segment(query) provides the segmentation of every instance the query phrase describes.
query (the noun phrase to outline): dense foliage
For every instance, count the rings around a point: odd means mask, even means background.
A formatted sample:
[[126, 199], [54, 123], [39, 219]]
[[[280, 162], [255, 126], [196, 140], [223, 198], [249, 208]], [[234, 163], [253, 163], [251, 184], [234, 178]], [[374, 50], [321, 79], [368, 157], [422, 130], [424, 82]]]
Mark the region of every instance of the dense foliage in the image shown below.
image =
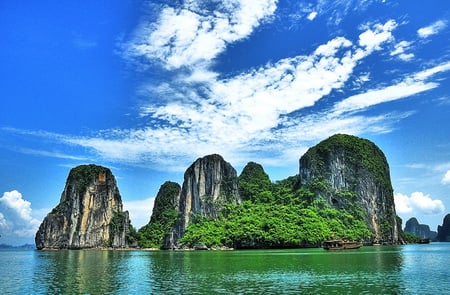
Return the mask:
[[413, 234], [405, 232], [404, 231], [401, 235], [402, 240], [406, 243], [418, 243], [421, 239], [421, 238]]
[[181, 189], [178, 183], [168, 181], [161, 186], [156, 198], [150, 222], [138, 230], [138, 242], [140, 247], [149, 248], [157, 248], [161, 247], [164, 238], [170, 231], [174, 225], [179, 212], [175, 211], [177, 199]]
[[[362, 212], [358, 210], [340, 210], [330, 206], [320, 199], [315, 199], [313, 193], [304, 188], [298, 187], [297, 177], [291, 177], [285, 180], [275, 183], [263, 190], [259, 184], [265, 177], [257, 177], [253, 184], [251, 178], [247, 179], [246, 187], [249, 198], [241, 204], [229, 204], [218, 218], [212, 219], [198, 216], [188, 227], [185, 234], [180, 242], [186, 246], [191, 247], [196, 245], [217, 246], [226, 246], [236, 248], [275, 248], [319, 246], [323, 240], [335, 237], [346, 237], [357, 240], [369, 239], [371, 234], [363, 220]], [[271, 198], [261, 198], [261, 196], [271, 196]]]
[[104, 167], [93, 164], [87, 165], [81, 165], [74, 168], [70, 171], [68, 178], [68, 182], [78, 184], [78, 191], [84, 193], [87, 187], [88, 186], [95, 181], [96, 178], [102, 173], [106, 173], [110, 174], [109, 169]]
[[240, 196], [244, 201], [249, 200], [253, 202], [268, 202], [273, 201], [272, 194], [272, 184], [269, 177], [265, 172], [262, 166], [254, 162], [249, 162], [244, 168], [241, 174], [238, 179], [238, 188]]
[[[252, 162], [248, 163], [238, 178], [237, 188], [241, 202], [224, 202], [213, 216], [207, 214], [192, 216], [183, 236], [178, 242], [187, 247], [198, 245], [213, 246], [226, 246], [236, 248], [276, 248], [318, 246], [326, 239], [337, 238], [347, 238], [363, 241], [372, 241], [372, 233], [368, 226], [368, 216], [358, 194], [361, 178], [374, 180], [376, 187], [380, 189], [384, 196], [392, 196], [392, 190], [388, 163], [382, 151], [370, 141], [353, 136], [337, 134], [309, 149], [300, 160], [302, 166], [310, 169], [299, 170], [301, 174], [273, 183], [260, 164]], [[139, 231], [145, 234], [144, 244], [151, 240], [153, 246], [161, 245], [161, 234], [167, 229], [166, 224], [153, 225], [155, 229], [149, 230], [154, 216], [148, 227]], [[334, 176], [329, 164], [335, 156], [344, 163], [345, 186], [335, 186], [330, 181]], [[386, 215], [380, 217], [379, 222], [382, 237], [392, 240], [392, 220], [386, 217], [393, 216], [394, 204], [388, 205]], [[226, 194], [235, 192], [234, 186], [228, 185], [233, 183], [234, 179], [223, 179]], [[176, 217], [176, 211], [170, 211], [169, 206], [167, 220], [172, 226]], [[158, 238], [150, 239], [151, 231], [156, 231]], [[308, 180], [304, 182], [301, 176]]]

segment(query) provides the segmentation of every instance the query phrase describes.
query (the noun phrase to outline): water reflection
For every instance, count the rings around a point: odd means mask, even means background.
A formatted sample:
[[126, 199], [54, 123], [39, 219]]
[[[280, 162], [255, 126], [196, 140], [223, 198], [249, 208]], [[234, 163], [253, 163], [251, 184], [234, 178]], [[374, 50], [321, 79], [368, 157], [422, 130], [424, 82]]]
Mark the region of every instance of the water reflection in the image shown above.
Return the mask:
[[[301, 293], [312, 294], [431, 294], [450, 289], [447, 280], [450, 272], [445, 265], [450, 265], [450, 244], [435, 245], [413, 245], [393, 247], [364, 247], [355, 251], [328, 252], [321, 249], [238, 251], [191, 251], [183, 252], [161, 251], [154, 252], [142, 251], [33, 251], [29, 267], [33, 286], [21, 289], [24, 294], [196, 294], [297, 294]], [[26, 286], [27, 278], [21, 280]]]
[[203, 293], [206, 289], [216, 294], [239, 293], [290, 293], [305, 292], [342, 294], [352, 290], [356, 293], [362, 293], [366, 292], [390, 294], [403, 291], [400, 281], [400, 272], [403, 262], [401, 251], [396, 248], [378, 247], [366, 247], [365, 251], [325, 253], [322, 249], [296, 250], [213, 252], [155, 252], [152, 256], [152, 268], [147, 275], [154, 278], [155, 284], [154, 288], [165, 293]]
[[40, 252], [36, 252], [37, 259], [38, 263], [35, 267], [33, 281], [33, 292], [39, 294], [70, 294], [74, 293], [87, 294], [100, 294], [99, 289], [105, 294], [113, 293], [121, 283], [119, 273], [121, 272], [120, 268], [123, 267], [121, 261], [122, 256], [120, 252], [114, 251], [79, 251], [61, 250], [63, 251]]

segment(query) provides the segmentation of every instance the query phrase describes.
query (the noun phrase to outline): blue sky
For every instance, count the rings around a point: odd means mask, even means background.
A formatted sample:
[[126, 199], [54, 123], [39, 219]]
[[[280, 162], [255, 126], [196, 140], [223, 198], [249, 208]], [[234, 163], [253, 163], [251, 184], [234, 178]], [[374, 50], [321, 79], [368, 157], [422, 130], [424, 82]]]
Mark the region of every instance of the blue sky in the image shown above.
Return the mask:
[[69, 169], [80, 164], [95, 163], [111, 168], [117, 179], [124, 205], [130, 212], [133, 225], [138, 228], [149, 221], [154, 197], [162, 183], [167, 180], [182, 182], [184, 171], [196, 158], [218, 152], [240, 172], [248, 160], [262, 164], [273, 181], [297, 174], [299, 157], [310, 147], [336, 133], [352, 134], [374, 141], [385, 153], [390, 165], [397, 212], [405, 221], [412, 216], [436, 229], [450, 209], [450, 135], [448, 131], [450, 102], [450, 3], [444, 0], [422, 3], [418, 1], [295, 1], [291, 0], [223, 1], [130, 1], [90, 1], [86, 3], [70, 1], [5, 1], [0, 4], [0, 34], [2, 41], [0, 52], [0, 174], [0, 243], [19, 244], [33, 241], [36, 229], [42, 219], [59, 201]]

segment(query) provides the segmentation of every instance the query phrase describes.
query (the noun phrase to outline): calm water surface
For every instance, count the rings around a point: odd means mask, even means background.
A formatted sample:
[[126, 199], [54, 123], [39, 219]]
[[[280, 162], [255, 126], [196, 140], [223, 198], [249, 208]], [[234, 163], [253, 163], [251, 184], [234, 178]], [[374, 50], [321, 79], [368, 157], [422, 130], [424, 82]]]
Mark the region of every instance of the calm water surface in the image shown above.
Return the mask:
[[180, 252], [158, 251], [103, 251], [99, 250], [71, 251], [28, 251], [8, 250], [0, 251], [0, 294], [7, 294], [446, 294], [450, 294], [450, 243], [434, 243], [427, 245], [385, 246], [363, 247], [358, 250], [330, 252], [320, 249], [279, 250], [231, 251], [192, 251]]

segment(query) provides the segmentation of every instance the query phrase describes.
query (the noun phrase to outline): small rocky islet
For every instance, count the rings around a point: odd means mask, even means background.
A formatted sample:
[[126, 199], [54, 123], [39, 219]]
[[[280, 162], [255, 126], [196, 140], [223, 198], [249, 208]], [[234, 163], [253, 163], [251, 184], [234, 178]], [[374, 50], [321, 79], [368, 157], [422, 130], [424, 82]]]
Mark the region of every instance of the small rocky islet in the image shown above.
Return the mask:
[[79, 249], [106, 247], [123, 248], [133, 246], [137, 244], [131, 237], [134, 229], [131, 227], [128, 211], [123, 211], [122, 199], [113, 174], [108, 168], [91, 164], [78, 166], [72, 169], [69, 174], [58, 205], [45, 217], [36, 234], [35, 241], [37, 249]]

